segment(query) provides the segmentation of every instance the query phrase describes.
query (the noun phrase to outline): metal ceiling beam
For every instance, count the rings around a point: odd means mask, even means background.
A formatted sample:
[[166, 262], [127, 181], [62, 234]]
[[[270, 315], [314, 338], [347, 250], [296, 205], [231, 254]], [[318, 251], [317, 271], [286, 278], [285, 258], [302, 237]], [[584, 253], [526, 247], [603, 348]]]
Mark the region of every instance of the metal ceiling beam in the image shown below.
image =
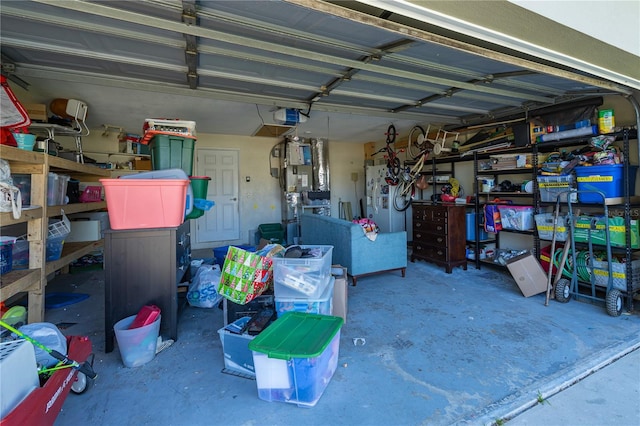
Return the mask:
[[[360, 72], [360, 68], [348, 68], [343, 71], [341, 75], [321, 87], [321, 92], [316, 93], [309, 98], [311, 103], [318, 101], [321, 97], [330, 95], [337, 87], [341, 86], [343, 82], [350, 81], [356, 74]], [[414, 41], [406, 39], [404, 40], [399, 40], [391, 44], [382, 47], [376, 50], [380, 52], [375, 55], [368, 55], [358, 59], [363, 63], [368, 63], [374, 60], [380, 60], [382, 56], [401, 50], [408, 48]]]
[[[147, 33], [116, 28], [112, 26], [84, 22], [78, 20], [18, 9], [3, 5], [2, 11], [3, 15], [18, 17], [34, 21], [58, 25], [67, 28], [94, 32], [96, 33], [143, 41], [180, 49], [186, 49], [186, 41], [168, 37], [158, 36]], [[199, 46], [198, 51], [202, 54], [214, 54], [289, 68], [329, 75], [338, 78], [345, 75], [334, 69], [324, 66], [318, 66], [306, 64], [293, 60], [288, 60], [271, 56], [246, 53], [237, 50], [208, 46]], [[351, 75], [350, 78], [371, 83], [404, 88], [424, 92], [432, 91], [438, 93], [445, 93], [442, 87], [420, 83], [414, 83], [404, 80], [394, 80], [373, 75], [361, 75]], [[496, 100], [486, 95], [470, 92], [459, 92], [455, 97], [489, 102]], [[499, 102], [506, 105], [517, 106], [521, 105], [520, 101], [509, 98], [501, 98]], [[48, 47], [42, 45], [36, 49], [43, 51], [49, 51]], [[11, 39], [6, 39], [2, 41], [6, 45], [11, 45]], [[17, 44], [16, 48], [29, 47]], [[386, 58], [394, 57], [393, 53]], [[60, 52], [60, 49], [53, 52]]]
[[[155, 81], [117, 77], [92, 73], [77, 72], [72, 74], [65, 70], [54, 69], [50, 67], [16, 64], [16, 69], [22, 76], [41, 79], [49, 79], [86, 84], [162, 93], [191, 97], [197, 97], [243, 103], [248, 103], [304, 110], [308, 107], [308, 103], [288, 98], [269, 95], [246, 94], [200, 87], [194, 91], [181, 85], [168, 83], [160, 85]], [[351, 114], [385, 118], [392, 120], [405, 120], [421, 122], [430, 121], [448, 124], [460, 124], [461, 122], [458, 117], [438, 114], [407, 112], [401, 113], [393, 113], [386, 110], [328, 103], [314, 104], [314, 110], [318, 111]]]
[[[516, 76], [535, 74], [531, 71], [519, 71], [515, 72], [508, 72], [490, 75], [483, 78], [468, 81], [468, 83], [477, 84], [486, 84], [491, 83]], [[464, 93], [464, 90], [456, 87], [451, 87], [444, 92], [444, 93], [432, 95], [419, 100], [418, 102], [418, 106], [423, 106], [434, 102], [443, 98], [450, 98], [460, 93]], [[416, 105], [408, 104], [394, 109], [395, 112], [411, 109]], [[485, 110], [484, 113], [489, 112]]]
[[175, 48], [184, 49], [186, 45], [186, 41], [175, 38], [160, 36], [138, 31], [134, 31], [109, 25], [105, 25], [97, 23], [48, 14], [36, 12], [29, 10], [21, 9], [2, 4], [2, 15], [22, 19], [29, 21], [48, 24], [72, 30], [79, 30], [127, 39], [147, 42]]
[[539, 102], [547, 102], [548, 98], [525, 93], [515, 93], [509, 90], [503, 90], [490, 87], [468, 85], [462, 82], [450, 79], [434, 77], [420, 73], [410, 72], [372, 64], [364, 64], [358, 61], [347, 59], [282, 45], [253, 39], [248, 37], [232, 35], [213, 30], [200, 27], [191, 27], [164, 19], [116, 9], [102, 4], [94, 3], [78, 0], [71, 2], [60, 2], [56, 0], [31, 0], [36, 2], [62, 8], [124, 21], [146, 26], [212, 39], [245, 46], [249, 45], [255, 48], [275, 53], [288, 55], [305, 59], [366, 70], [371, 72], [419, 81], [463, 88], [473, 91], [477, 91], [509, 97], [522, 98]]
[[[640, 81], [636, 69], [626, 74], [617, 71], [615, 66], [603, 66], [593, 62], [588, 62], [583, 57], [557, 49], [561, 46], [551, 40], [544, 44], [539, 41], [545, 38], [528, 37], [524, 39], [522, 32], [508, 30], [503, 32], [496, 28], [486, 27], [477, 24], [482, 21], [473, 18], [466, 20], [454, 15], [441, 12], [442, 8], [430, 8], [429, 2], [417, 1], [356, 0], [362, 3], [391, 11], [400, 16], [408, 17], [417, 21], [438, 26], [447, 30], [523, 53], [546, 62], [552, 62], [558, 64], [566, 69], [572, 69], [605, 79], [609, 82], [617, 82], [626, 86], [625, 91], [616, 92], [630, 94], [628, 88], [640, 89]], [[540, 32], [544, 32], [542, 22], [535, 19], [538, 14], [527, 11], [530, 17], [527, 28], [535, 28]], [[513, 5], [500, 5], [498, 1], [493, 5], [488, 5], [486, 9], [495, 11], [505, 10]], [[638, 57], [626, 56], [613, 58], [612, 62], [629, 60], [638, 62]], [[610, 46], [597, 44], [595, 49], [606, 49]], [[556, 67], [557, 72], [551, 74], [558, 76], [564, 71]], [[566, 28], [567, 32], [576, 31], [570, 28]], [[584, 42], [583, 38], [578, 42]]]
[[[44, 45], [40, 43], [28, 42], [11, 38], [3, 38], [3, 45], [13, 47], [19, 49], [28, 49], [38, 51], [45, 51], [56, 54], [86, 58], [94, 60], [101, 60], [113, 62], [147, 67], [184, 74], [188, 73], [189, 71], [186, 65], [173, 65], [158, 61], [146, 60], [124, 56], [77, 49], [73, 50], [63, 47], [55, 47], [48, 45]], [[252, 76], [241, 75], [237, 73], [233, 73], [204, 69], [199, 69], [199, 75], [257, 84], [263, 84], [275, 87], [280, 87], [313, 92], [317, 92], [317, 86], [300, 84], [295, 83], [288, 81], [283, 81]], [[67, 70], [66, 72], [72, 74], [75, 72]]]
[[15, 75], [15, 71], [16, 67], [14, 61], [3, 53], [1, 56], [1, 72], [5, 77], [19, 86], [25, 90], [28, 90], [30, 84]]
[[210, 18], [216, 21], [231, 23], [241, 28], [246, 28], [284, 37], [287, 39], [295, 39], [301, 41], [306, 41], [315, 44], [319, 44], [343, 50], [351, 55], [358, 55], [362, 56], [375, 55], [382, 53], [378, 49], [365, 47], [353, 43], [349, 43], [331, 38], [289, 28], [284, 28], [280, 25], [273, 25], [260, 20], [256, 20], [249, 18], [232, 15], [222, 12], [216, 11], [210, 8], [201, 8], [199, 12], [200, 16]]
[[[183, 34], [186, 43], [185, 52], [185, 61], [187, 68], [187, 81], [191, 89], [196, 89], [198, 86], [198, 71], [197, 67], [198, 63], [198, 57], [197, 40], [195, 36], [190, 34]], [[182, 22], [188, 25], [193, 26], [197, 25], [197, 14], [195, 0], [182, 0]]]
[[[403, 65], [410, 65], [428, 69], [466, 77], [469, 79], [480, 79], [485, 78], [485, 75], [480, 73], [458, 67], [455, 67], [430, 61], [414, 58], [410, 58], [400, 55], [390, 55], [384, 58], [393, 61]], [[548, 93], [557, 95], [561, 95], [563, 91], [543, 85], [529, 83], [521, 81], [511, 81], [502, 79], [501, 82], [503, 85], [516, 88], [520, 90], [524, 89], [528, 90]], [[515, 77], [518, 76], [540, 74], [536, 71], [526, 70], [512, 72], [511, 76]]]
[[[98, 24], [80, 20], [54, 16], [10, 7], [3, 4], [2, 9], [3, 16], [10, 16], [31, 21], [55, 25], [73, 30], [79, 30], [121, 38], [151, 43], [182, 50], [186, 49], [186, 40], [163, 36], [159, 36], [137, 31], [128, 30], [111, 26]], [[206, 45], [201, 45], [197, 47], [199, 53], [217, 55], [262, 63], [330, 75], [337, 77], [341, 75], [336, 69], [320, 65], [312, 65], [293, 60], [288, 60], [270, 55], [262, 55], [249, 53], [231, 49]]]
[[[382, 19], [337, 5], [317, 0], [283, 0], [283, 1], [305, 7], [319, 12], [328, 14], [364, 24], [373, 26], [391, 31], [406, 37], [410, 37], [466, 52], [475, 55], [535, 71], [545, 74], [566, 79], [628, 95], [632, 95], [632, 90], [628, 88], [609, 81], [566, 70], [502, 53], [430, 32]], [[401, 7], [400, 3], [407, 6], [408, 2], [390, 2], [370, 0], [366, 3], [374, 4], [383, 9]], [[424, 12], [425, 7], [417, 6]]]
[[[353, 80], [364, 81], [376, 84], [398, 87], [415, 90], [419, 93], [423, 93], [432, 91], [438, 94], [446, 95], [446, 91], [440, 87], [424, 85], [425, 84], [410, 83], [400, 80], [389, 80], [381, 77], [359, 75], [354, 76]], [[466, 91], [461, 91], [456, 94], [456, 98], [475, 100], [484, 102], [497, 103], [513, 106], [521, 106], [522, 102], [519, 100], [508, 98], [504, 98], [500, 97], [498, 101], [495, 96], [491, 96], [486, 94]]]
[[[182, 73], [186, 73], [187, 69], [186, 65], [174, 65], [163, 62], [125, 56], [78, 49], [70, 49], [66, 47], [20, 40], [9, 37], [3, 37], [2, 42], [3, 46], [7, 46], [19, 49], [26, 49], [45, 52], [67, 56], [76, 56], [93, 60], [101, 60], [119, 63], [124, 63], [144, 67], [148, 67], [178, 72]], [[73, 72], [68, 70], [66, 72]]]
[[[123, 29], [105, 25], [91, 23], [80, 20], [54, 16], [11, 7], [3, 5], [2, 11], [3, 15], [74, 29], [152, 43], [170, 47], [185, 49], [185, 43], [178, 41], [174, 38], [152, 35], [142, 32]], [[204, 54], [213, 54], [253, 61], [307, 71], [329, 74], [337, 78], [342, 75], [338, 72], [328, 67], [303, 64], [298, 61], [275, 58], [271, 55], [251, 54], [232, 49], [207, 46], [199, 46], [199, 53]], [[412, 65], [436, 71], [440, 71], [470, 78], [478, 78], [482, 76], [477, 73], [457, 67], [448, 66], [434, 62], [398, 55], [397, 52], [405, 49], [409, 46], [405, 40], [401, 40], [401, 44], [397, 46], [388, 46], [383, 49], [387, 52], [385, 59], [393, 61], [401, 65]], [[367, 49], [359, 45], [342, 43], [325, 37], [314, 37], [310, 39], [308, 34], [295, 31], [285, 33], [287, 37], [310, 41], [352, 50], [351, 52], [374, 55], [380, 55], [381, 49]], [[224, 13], [202, 12], [203, 16], [214, 17], [243, 26], [266, 31], [270, 30], [273, 26], [252, 20], [242, 20]], [[502, 82], [507, 86], [548, 93], [561, 94], [558, 90], [544, 86], [529, 84], [522, 82]], [[174, 3], [160, 2], [153, 0], [146, 3], [177, 8]], [[284, 31], [279, 26], [272, 32], [280, 34]]]

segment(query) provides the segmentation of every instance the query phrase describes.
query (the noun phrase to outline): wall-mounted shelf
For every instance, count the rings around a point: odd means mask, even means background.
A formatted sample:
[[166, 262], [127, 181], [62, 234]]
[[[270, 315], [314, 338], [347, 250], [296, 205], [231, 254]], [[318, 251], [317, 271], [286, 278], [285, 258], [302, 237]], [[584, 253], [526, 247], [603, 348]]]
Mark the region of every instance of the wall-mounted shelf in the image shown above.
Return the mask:
[[[84, 122], [76, 119], [74, 122], [77, 127], [69, 127], [56, 124], [42, 123], [32, 123], [29, 127], [30, 131], [34, 133], [45, 133], [48, 139], [55, 140], [55, 136], [69, 136], [74, 138], [78, 155], [79, 163], [84, 163], [84, 160], [82, 144], [82, 136], [89, 136], [89, 129]], [[48, 144], [45, 144], [45, 153], [48, 153]]]

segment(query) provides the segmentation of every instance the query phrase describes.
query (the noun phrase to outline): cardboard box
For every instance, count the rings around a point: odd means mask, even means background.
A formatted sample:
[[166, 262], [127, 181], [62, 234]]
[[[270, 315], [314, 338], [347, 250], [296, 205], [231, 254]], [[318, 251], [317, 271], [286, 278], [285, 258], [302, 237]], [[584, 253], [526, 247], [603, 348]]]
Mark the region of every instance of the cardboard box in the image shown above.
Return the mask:
[[376, 143], [374, 142], [369, 142], [364, 144], [364, 151], [365, 159], [374, 159], [373, 155], [376, 151]]
[[152, 170], [152, 164], [151, 160], [147, 158], [141, 159], [136, 158], [135, 160], [134, 158], [134, 169], [137, 170]]
[[41, 122], [46, 123], [48, 119], [47, 116], [47, 106], [44, 104], [23, 104], [23, 108], [24, 107], [30, 119], [34, 122]]
[[547, 276], [544, 270], [533, 254], [525, 254], [511, 259], [507, 264], [508, 269], [524, 296], [528, 297], [545, 292], [547, 288]]
[[[348, 288], [347, 269], [339, 265], [332, 265], [331, 272], [335, 279], [334, 286], [332, 303], [333, 305], [332, 309], [333, 311], [332, 315], [342, 317], [346, 325], [347, 319]], [[340, 275], [336, 274], [338, 269], [342, 271]]]

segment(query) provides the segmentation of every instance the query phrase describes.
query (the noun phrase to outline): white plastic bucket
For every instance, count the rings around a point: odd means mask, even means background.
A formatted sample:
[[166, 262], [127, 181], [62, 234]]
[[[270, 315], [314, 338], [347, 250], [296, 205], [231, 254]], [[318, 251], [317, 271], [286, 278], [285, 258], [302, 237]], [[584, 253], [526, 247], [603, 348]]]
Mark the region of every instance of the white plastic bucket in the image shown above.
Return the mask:
[[127, 367], [139, 367], [151, 361], [155, 356], [161, 320], [161, 315], [151, 324], [133, 329], [128, 329], [136, 317], [136, 315], [132, 315], [117, 322], [114, 326], [115, 334], [123, 363]]

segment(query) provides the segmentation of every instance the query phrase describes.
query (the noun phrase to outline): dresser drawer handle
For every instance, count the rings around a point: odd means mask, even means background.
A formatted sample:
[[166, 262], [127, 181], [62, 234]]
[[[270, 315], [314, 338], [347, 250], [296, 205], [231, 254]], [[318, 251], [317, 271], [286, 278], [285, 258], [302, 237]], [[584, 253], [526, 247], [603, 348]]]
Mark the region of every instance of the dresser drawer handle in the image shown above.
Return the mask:
[[440, 237], [438, 237], [437, 239], [437, 243], [438, 242], [440, 243], [444, 241], [444, 239]]
[[445, 253], [441, 250], [438, 250], [437, 253], [438, 255], [442, 255]]
[[444, 229], [443, 227], [439, 225], [438, 227], [437, 225], [437, 230], [440, 231]]
[[419, 228], [423, 225], [419, 222], [414, 225], [416, 226], [414, 227]]

